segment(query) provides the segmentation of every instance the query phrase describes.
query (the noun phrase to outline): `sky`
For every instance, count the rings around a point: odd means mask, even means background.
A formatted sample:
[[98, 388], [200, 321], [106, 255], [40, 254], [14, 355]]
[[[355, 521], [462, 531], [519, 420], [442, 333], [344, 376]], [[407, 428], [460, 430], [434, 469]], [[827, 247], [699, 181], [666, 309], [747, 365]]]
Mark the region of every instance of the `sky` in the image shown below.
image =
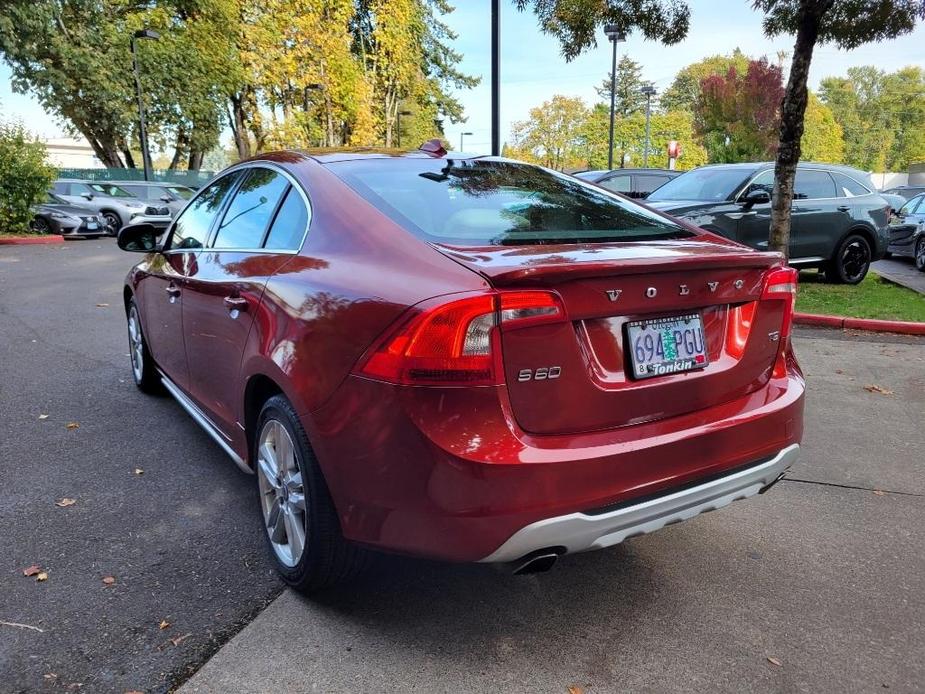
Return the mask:
[[[501, 79], [501, 108], [502, 140], [508, 140], [512, 122], [529, 118], [529, 109], [558, 94], [581, 97], [590, 105], [598, 99], [595, 90], [610, 70], [610, 45], [601, 31], [597, 48], [591, 49], [570, 63], [563, 60], [557, 39], [542, 34], [532, 12], [518, 12], [511, 2], [502, 2]], [[730, 53], [738, 46], [748, 55], [776, 60], [777, 51], [792, 52], [793, 36], [765, 39], [761, 29], [761, 13], [752, 9], [750, 0], [691, 0], [691, 25], [686, 41], [667, 47], [632, 33], [618, 48], [620, 55], [627, 54], [643, 65], [643, 79], [653, 82], [659, 93], [669, 86], [678, 70], [709, 55]], [[480, 86], [457, 93], [467, 113], [467, 122], [459, 124], [444, 123], [446, 138], [457, 148], [461, 131], [474, 133], [465, 139], [465, 151], [485, 154], [490, 148], [490, 0], [455, 0], [456, 10], [444, 19], [459, 36], [454, 47], [463, 54], [462, 71], [483, 77]], [[925, 65], [925, 25], [920, 24], [912, 34], [881, 44], [868, 44], [847, 53], [829, 45], [817, 46], [810, 73], [810, 86], [815, 88], [823, 77], [845, 74], [850, 66], [873, 65], [890, 72], [907, 65]], [[0, 62], [0, 117], [19, 118], [42, 137], [62, 136], [62, 126], [29, 95], [13, 94], [9, 68]]]

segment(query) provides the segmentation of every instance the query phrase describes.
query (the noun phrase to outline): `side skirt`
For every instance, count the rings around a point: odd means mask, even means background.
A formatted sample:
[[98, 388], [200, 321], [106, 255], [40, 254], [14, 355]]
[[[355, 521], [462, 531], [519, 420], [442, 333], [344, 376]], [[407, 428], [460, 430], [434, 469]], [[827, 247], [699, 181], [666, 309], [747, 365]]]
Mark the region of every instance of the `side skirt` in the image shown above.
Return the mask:
[[218, 428], [208, 418], [164, 373], [159, 370], [163, 385], [180, 405], [225, 452], [241, 470], [249, 474], [254, 474], [254, 472], [231, 447]]

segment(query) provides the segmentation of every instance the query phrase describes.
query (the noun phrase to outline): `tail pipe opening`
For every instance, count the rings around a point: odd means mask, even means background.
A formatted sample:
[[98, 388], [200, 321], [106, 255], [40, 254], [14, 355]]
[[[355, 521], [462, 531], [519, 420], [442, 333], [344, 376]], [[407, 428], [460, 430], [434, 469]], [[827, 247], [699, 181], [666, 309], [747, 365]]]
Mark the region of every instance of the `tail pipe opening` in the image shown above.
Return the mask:
[[565, 548], [559, 547], [536, 550], [526, 555], [520, 559], [512, 563], [513, 571], [513, 575], [524, 575], [545, 572], [551, 569], [560, 555], [565, 553]]

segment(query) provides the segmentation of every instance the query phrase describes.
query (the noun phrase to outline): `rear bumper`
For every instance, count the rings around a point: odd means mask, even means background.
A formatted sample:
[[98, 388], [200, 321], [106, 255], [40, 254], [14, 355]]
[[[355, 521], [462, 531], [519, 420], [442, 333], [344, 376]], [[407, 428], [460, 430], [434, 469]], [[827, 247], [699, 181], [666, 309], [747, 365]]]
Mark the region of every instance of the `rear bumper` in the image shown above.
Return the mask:
[[729, 475], [772, 458], [802, 441], [805, 381], [791, 352], [787, 354], [785, 372], [772, 377], [764, 388], [746, 397], [676, 417], [605, 431], [559, 436], [532, 436], [517, 428], [502, 388], [421, 388], [394, 386], [353, 376], [347, 378], [324, 407], [302, 416], [337, 509], [345, 538], [385, 550], [454, 561], [478, 561], [517, 553], [503, 547], [524, 529], [546, 521], [658, 497]]
[[502, 546], [480, 561], [487, 562], [505, 562], [517, 560], [534, 551], [549, 548], [562, 553], [571, 553], [603, 548], [618, 544], [631, 537], [651, 533], [661, 528], [725, 506], [734, 501], [753, 496], [776, 482], [794, 462], [799, 452], [799, 445], [793, 443], [768, 460], [711, 481], [604, 513], [574, 513], [535, 522], [518, 530]]

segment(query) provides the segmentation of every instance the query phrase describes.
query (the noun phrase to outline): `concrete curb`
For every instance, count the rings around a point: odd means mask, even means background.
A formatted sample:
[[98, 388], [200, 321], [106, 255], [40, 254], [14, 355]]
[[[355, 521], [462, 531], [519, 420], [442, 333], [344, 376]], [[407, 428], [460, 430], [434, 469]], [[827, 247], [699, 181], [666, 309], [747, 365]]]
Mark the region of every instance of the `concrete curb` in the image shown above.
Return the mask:
[[794, 322], [799, 325], [864, 330], [876, 332], [885, 332], [912, 335], [925, 335], [925, 323], [887, 320], [853, 318], [837, 316], [799, 313], [795, 313]]
[[60, 235], [47, 235], [45, 236], [27, 236], [20, 238], [0, 238], [0, 245], [42, 245], [64, 243], [64, 237]]

